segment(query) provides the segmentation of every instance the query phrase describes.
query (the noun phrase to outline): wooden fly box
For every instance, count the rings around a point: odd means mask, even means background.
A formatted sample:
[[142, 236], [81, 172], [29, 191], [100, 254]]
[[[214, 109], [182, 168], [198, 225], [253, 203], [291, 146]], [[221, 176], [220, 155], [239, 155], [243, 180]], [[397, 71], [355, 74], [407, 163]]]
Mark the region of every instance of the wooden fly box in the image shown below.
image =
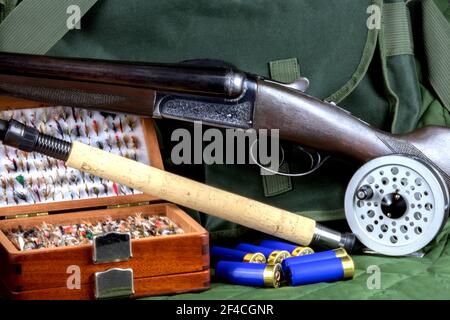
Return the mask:
[[[206, 290], [210, 284], [208, 232], [174, 204], [162, 203], [156, 198], [117, 184], [67, 168], [62, 163], [32, 154], [25, 154], [0, 145], [1, 174], [0, 182], [0, 281], [4, 296], [14, 299], [101, 299], [121, 297], [138, 297]], [[18, 109], [0, 112], [2, 118], [12, 117], [39, 128], [44, 123], [50, 134], [68, 139], [75, 139], [162, 169], [162, 161], [152, 120], [135, 118], [127, 115], [115, 115], [70, 108], [54, 107], [32, 109]], [[10, 106], [1, 101], [3, 109]]]

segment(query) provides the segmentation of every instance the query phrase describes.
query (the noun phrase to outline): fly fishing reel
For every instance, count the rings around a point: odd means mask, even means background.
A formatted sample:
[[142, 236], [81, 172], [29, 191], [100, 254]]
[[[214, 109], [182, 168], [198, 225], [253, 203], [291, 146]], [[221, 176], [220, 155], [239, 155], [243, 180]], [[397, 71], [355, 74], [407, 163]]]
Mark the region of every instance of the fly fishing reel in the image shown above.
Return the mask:
[[409, 156], [397, 155], [391, 155], [374, 159], [363, 165], [352, 178], [347, 188], [345, 198], [345, 212], [348, 223], [353, 232], [363, 245], [379, 253], [392, 256], [406, 255], [420, 250], [435, 238], [447, 220], [449, 205], [449, 195], [446, 183], [441, 175], [434, 167], [423, 161]]

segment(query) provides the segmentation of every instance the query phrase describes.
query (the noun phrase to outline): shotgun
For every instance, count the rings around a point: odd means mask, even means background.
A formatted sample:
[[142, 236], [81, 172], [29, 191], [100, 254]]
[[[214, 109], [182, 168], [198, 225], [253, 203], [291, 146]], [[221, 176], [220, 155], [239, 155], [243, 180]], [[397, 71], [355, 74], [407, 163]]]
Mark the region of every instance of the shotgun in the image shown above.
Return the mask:
[[303, 77], [290, 84], [281, 83], [237, 70], [229, 65], [211, 60], [194, 60], [178, 64], [158, 64], [121, 62], [83, 59], [73, 59], [5, 53], [0, 53], [0, 94], [53, 104], [137, 114], [143, 116], [165, 119], [176, 119], [188, 121], [201, 121], [205, 124], [222, 127], [248, 129], [279, 129], [280, 138], [361, 162], [392, 154], [402, 154], [421, 159], [436, 168], [450, 188], [450, 128], [430, 126], [405, 134], [391, 134], [374, 128], [333, 103], [320, 100], [305, 94], [309, 81]]

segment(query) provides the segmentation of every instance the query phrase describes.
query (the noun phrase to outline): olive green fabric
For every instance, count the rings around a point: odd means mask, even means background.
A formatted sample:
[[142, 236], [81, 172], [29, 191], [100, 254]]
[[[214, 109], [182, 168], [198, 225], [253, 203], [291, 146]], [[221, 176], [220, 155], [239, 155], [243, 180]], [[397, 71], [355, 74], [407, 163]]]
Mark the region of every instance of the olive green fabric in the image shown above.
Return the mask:
[[[402, 132], [411, 130], [418, 124], [421, 107], [420, 92], [415, 73], [414, 58], [410, 55], [385, 55], [383, 49], [383, 37], [385, 30], [367, 29], [368, 5], [375, 4], [381, 7], [382, 1], [321, 0], [315, 1], [198, 1], [191, 3], [179, 0], [173, 0], [161, 2], [135, 1], [131, 7], [118, 0], [98, 4], [83, 19], [83, 30], [73, 30], [50, 51], [50, 55], [61, 55], [147, 61], [172, 62], [195, 58], [210, 58], [227, 60], [245, 71], [269, 76], [269, 61], [296, 57], [301, 64], [302, 74], [310, 79], [309, 94], [337, 102], [357, 116], [375, 126], [389, 131]], [[199, 175], [209, 184], [229, 190], [297, 212], [323, 220], [343, 218], [342, 201], [346, 185], [358, 165], [331, 158], [318, 172], [311, 175], [292, 179], [293, 190], [266, 199], [258, 167], [241, 165], [207, 165]], [[211, 232], [211, 237], [236, 236], [246, 231], [235, 225], [205, 215], [201, 220]], [[295, 146], [286, 142], [283, 146], [291, 172], [301, 172], [310, 163], [295, 151]], [[401, 21], [405, 21], [406, 9], [401, 1], [388, 1], [390, 5], [403, 5]], [[170, 131], [165, 130], [163, 136], [166, 147], [170, 149]], [[179, 123], [158, 122], [161, 126], [176, 127]], [[182, 169], [168, 165], [166, 169], [182, 173]], [[392, 25], [396, 25], [396, 14], [391, 14]], [[391, 34], [389, 43], [397, 43]], [[128, 14], [120, 15], [125, 6]], [[186, 172], [191, 172], [190, 168], [186, 165]]]
[[286, 59], [271, 61], [269, 63], [270, 73], [270, 77], [274, 80], [279, 81], [285, 83], [290, 83], [295, 81], [300, 78], [301, 74], [300, 73], [300, 66], [297, 58], [290, 58]]
[[423, 86], [421, 86], [422, 96], [422, 114], [421, 119], [418, 125], [419, 127], [423, 127], [429, 125], [439, 125], [450, 126], [450, 114], [447, 110], [434, 95], [432, 95], [430, 91]]
[[[424, 23], [423, 27], [424, 33], [424, 46], [428, 64], [429, 72], [429, 80], [434, 89], [446, 108], [450, 111], [450, 26], [446, 18], [439, 8], [433, 0], [423, 0], [423, 9]], [[447, 1], [447, 7], [450, 5]]]
[[[389, 127], [391, 121], [387, 102], [382, 88], [374, 89], [368, 74], [376, 50], [378, 29], [367, 29], [367, 7], [373, 3], [381, 5], [381, 1], [362, 0], [356, 2], [351, 0], [283, 1], [260, 0], [256, 1], [202, 1], [188, 2], [179, 0], [161, 1], [134, 1], [132, 6], [118, 0], [111, 0], [99, 3], [84, 17], [82, 30], [73, 30], [50, 51], [49, 55], [59, 55], [144, 61], [173, 62], [196, 58], [209, 58], [225, 60], [244, 70], [269, 77], [269, 62], [294, 57], [301, 63], [302, 74], [310, 80], [309, 94], [322, 98], [333, 97], [334, 102], [344, 100], [342, 105], [377, 127]], [[264, 190], [258, 168], [254, 166], [238, 165], [207, 165], [198, 176], [202, 176], [207, 183], [307, 215], [316, 215], [325, 221], [343, 217], [342, 200], [346, 185], [356, 165], [333, 159], [326, 162], [319, 172], [306, 177], [292, 179], [293, 190], [270, 198], [264, 197]], [[237, 225], [204, 215], [201, 221], [209, 230], [213, 239], [227, 236], [234, 237], [246, 232]], [[291, 172], [302, 172], [310, 162], [295, 151], [295, 146], [286, 142], [283, 147], [286, 152]], [[165, 146], [171, 150], [170, 131], [162, 129]], [[166, 169], [183, 173], [180, 167], [175, 168], [167, 161]], [[158, 123], [165, 127], [177, 127], [179, 123], [171, 124], [167, 121]], [[370, 77], [377, 77], [378, 67], [372, 71]], [[193, 169], [186, 166], [185, 174], [190, 174]]]
[[[267, 197], [275, 196], [292, 190], [292, 182], [290, 177], [285, 175], [262, 175], [262, 182], [264, 191], [264, 195]], [[289, 166], [287, 162], [283, 162], [278, 168], [278, 172], [284, 174], [290, 174]]]
[[[366, 28], [368, 5], [375, 4], [383, 8], [381, 0], [277, 0], [227, 0], [198, 0], [134, 1], [109, 0], [100, 2], [83, 18], [81, 30], [70, 31], [48, 54], [55, 55], [143, 61], [168, 62], [202, 58], [223, 59], [248, 72], [269, 76], [269, 62], [294, 57], [301, 63], [302, 74], [312, 81], [308, 93], [317, 97], [337, 102], [356, 116], [383, 130], [406, 133], [417, 126], [432, 124], [450, 125], [450, 116], [439, 96], [428, 80], [430, 55], [423, 48], [424, 38], [423, 25], [428, 16], [424, 15], [422, 0], [408, 2], [416, 18], [411, 20], [412, 28], [405, 29], [405, 8], [402, 0], [385, 0], [390, 14], [383, 16], [381, 30]], [[274, 289], [260, 289], [214, 283], [211, 290], [203, 293], [153, 298], [158, 299], [370, 299], [392, 298], [450, 299], [450, 249], [448, 245], [450, 226], [448, 224], [437, 240], [427, 248], [425, 258], [395, 258], [372, 256], [354, 256], [357, 270], [355, 279], [351, 281]], [[306, 177], [292, 179], [292, 191], [266, 199], [258, 167], [247, 165], [173, 166], [169, 160], [172, 130], [182, 125], [192, 130], [192, 125], [173, 121], [158, 121], [164, 147], [162, 151], [167, 169], [286, 209], [306, 215], [321, 221], [343, 219], [342, 201], [346, 185], [358, 165], [344, 160], [329, 159], [318, 172]], [[192, 211], [188, 211], [209, 230], [211, 239], [220, 241], [257, 238], [262, 236], [234, 224]], [[291, 172], [302, 171], [307, 164], [291, 142], [283, 142]], [[381, 271], [381, 289], [371, 290], [367, 288], [368, 266], [378, 266]], [[449, 6], [442, 0], [435, 1], [444, 16], [450, 17]], [[414, 37], [414, 57], [405, 40], [412, 29]], [[402, 31], [397, 39], [391, 28]]]
[[412, 55], [413, 53], [413, 47], [412, 38], [409, 21], [409, 15], [408, 10], [404, 2], [399, 2], [385, 3], [383, 6], [383, 32], [385, 41], [384, 42], [386, 56], [391, 56], [407, 54]]
[[[183, 1], [179, 0], [157, 1], [134, 0], [132, 4], [119, 0], [100, 1], [84, 18], [82, 30], [73, 30], [50, 51], [48, 55], [60, 55], [144, 61], [175, 62], [188, 59], [209, 58], [219, 59], [231, 62], [241, 69], [268, 77], [268, 62], [273, 60], [296, 57], [301, 61], [303, 74], [308, 76], [311, 82], [310, 94], [324, 98], [335, 92], [354, 72], [360, 61], [367, 35], [366, 20], [368, 16], [365, 11], [372, 0], [361, 0], [356, 2], [352, 0], [280, 1], [260, 0], [254, 1], [232, 0], [225, 1], [213, 0]], [[321, 45], [312, 45], [319, 37]], [[317, 32], [323, 30], [318, 38]]]
[[[69, 30], [67, 25], [67, 21], [70, 17], [67, 11], [70, 6], [74, 5], [79, 7], [81, 17], [95, 4], [97, 0], [41, 0], [37, 1], [31, 0], [24, 0], [12, 11], [0, 25], [0, 51], [21, 53], [38, 54], [44, 54], [58, 42]], [[7, 2], [6, 8], [16, 4]], [[10, 7], [6, 12], [10, 11]]]
[[[450, 11], [450, 3], [446, 0], [424, 1], [413, 0], [409, 4], [412, 15], [412, 20], [416, 22], [413, 26], [414, 41], [422, 45], [415, 47], [416, 62], [422, 95], [422, 104], [418, 126], [421, 127], [427, 125], [441, 125], [448, 126], [450, 114], [448, 108], [445, 104], [445, 98], [435, 90], [441, 88], [448, 89], [448, 81], [446, 79], [450, 71], [448, 63], [450, 58], [446, 57], [450, 48], [450, 15], [446, 14]], [[438, 87], [432, 84], [431, 78], [438, 82]], [[440, 73], [445, 73], [444, 78], [439, 76]], [[449, 22], [445, 25], [445, 19]], [[437, 46], [433, 46], [436, 42]]]
[[15, 7], [20, 1], [21, 0], [0, 0], [0, 22], [4, 20], [6, 17]]
[[389, 0], [383, 6], [383, 11], [382, 26], [380, 34], [379, 43], [383, 76], [392, 119], [391, 132], [396, 133], [408, 132], [416, 128], [421, 107], [420, 92], [413, 54], [411, 41], [413, 37], [409, 23], [409, 13], [404, 0]]

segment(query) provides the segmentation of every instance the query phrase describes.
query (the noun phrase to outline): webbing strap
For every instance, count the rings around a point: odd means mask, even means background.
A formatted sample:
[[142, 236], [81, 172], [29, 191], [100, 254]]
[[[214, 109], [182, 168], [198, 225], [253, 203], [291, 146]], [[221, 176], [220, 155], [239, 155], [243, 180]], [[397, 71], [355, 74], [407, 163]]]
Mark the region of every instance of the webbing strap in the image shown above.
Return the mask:
[[[270, 74], [272, 79], [278, 81], [286, 83], [290, 83], [300, 78], [300, 67], [297, 58], [290, 58], [288, 59], [277, 60], [269, 62]], [[278, 195], [292, 190], [292, 184], [291, 177], [279, 175], [262, 175], [264, 193], [266, 197]], [[289, 165], [285, 162], [279, 167], [279, 172], [284, 173], [289, 173]]]
[[[292, 190], [292, 184], [291, 177], [287, 176], [277, 175], [264, 175], [263, 178], [263, 182], [264, 196], [269, 197], [279, 195]], [[285, 174], [289, 173], [289, 167], [288, 163], [284, 162], [277, 171]]]
[[295, 81], [300, 78], [300, 67], [297, 58], [291, 58], [287, 59], [277, 60], [269, 62], [270, 74], [272, 79], [278, 81], [286, 83], [290, 83]]
[[383, 15], [382, 15], [384, 38], [384, 48], [387, 56], [391, 56], [408, 54], [413, 55], [413, 45], [408, 10], [404, 2], [399, 2], [395, 3], [385, 3], [383, 6]]
[[[373, 59], [374, 54], [376, 49], [378, 40], [379, 32], [378, 28], [370, 28], [367, 32], [367, 37], [362, 54], [360, 61], [353, 74], [347, 82], [339, 89], [324, 100], [339, 103], [352, 93], [358, 86], [365, 76]], [[372, 4], [376, 6], [381, 7], [384, 0], [372, 0]]]
[[71, 12], [68, 13], [68, 8], [74, 5], [80, 7], [80, 16], [84, 15], [98, 0], [24, 0], [10, 13], [0, 25], [0, 51], [34, 54], [44, 54], [58, 42], [69, 30], [67, 22], [71, 17]]
[[424, 44], [429, 73], [429, 80], [436, 93], [446, 108], [450, 111], [450, 26], [449, 22], [444, 15], [439, 9], [433, 0], [423, 0], [422, 4]]

